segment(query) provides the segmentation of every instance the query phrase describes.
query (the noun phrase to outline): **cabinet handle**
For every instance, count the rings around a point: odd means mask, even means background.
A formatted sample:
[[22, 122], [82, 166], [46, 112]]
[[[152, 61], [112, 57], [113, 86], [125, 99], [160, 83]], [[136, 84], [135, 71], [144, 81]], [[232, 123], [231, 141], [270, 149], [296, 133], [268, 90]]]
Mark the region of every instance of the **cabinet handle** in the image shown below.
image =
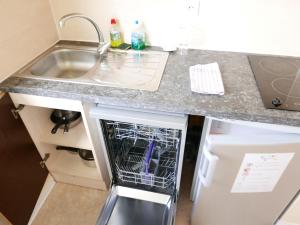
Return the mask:
[[42, 160], [41, 162], [40, 160], [40, 166], [43, 168], [45, 168], [45, 164], [48, 159], [50, 156], [50, 154], [48, 153], [47, 152]]
[[213, 177], [213, 176], [217, 162], [219, 159], [218, 157], [214, 155], [209, 151], [209, 147], [207, 147], [205, 146], [203, 150], [203, 151], [200, 163], [200, 171], [199, 177], [200, 175], [200, 181], [205, 187], [209, 187], [212, 181]]
[[19, 113], [25, 106], [23, 104], [19, 104], [21, 105], [17, 105], [19, 106], [15, 109], [11, 109], [11, 111], [15, 119], [18, 119], [19, 117]]

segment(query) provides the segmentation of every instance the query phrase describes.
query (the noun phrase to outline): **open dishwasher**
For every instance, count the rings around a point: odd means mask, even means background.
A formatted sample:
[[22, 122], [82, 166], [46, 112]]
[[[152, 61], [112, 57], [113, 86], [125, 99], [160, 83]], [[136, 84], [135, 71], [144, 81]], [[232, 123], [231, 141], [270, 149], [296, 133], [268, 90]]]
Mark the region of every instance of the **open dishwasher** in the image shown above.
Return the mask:
[[97, 221], [97, 225], [170, 225], [175, 223], [176, 205], [176, 200], [179, 190], [187, 124], [187, 116], [176, 114], [162, 114], [136, 111], [105, 107], [99, 105], [90, 111], [91, 116], [95, 121], [97, 125], [99, 133], [98, 138], [104, 147], [103, 154], [106, 159], [111, 181], [111, 190], [108, 198]]

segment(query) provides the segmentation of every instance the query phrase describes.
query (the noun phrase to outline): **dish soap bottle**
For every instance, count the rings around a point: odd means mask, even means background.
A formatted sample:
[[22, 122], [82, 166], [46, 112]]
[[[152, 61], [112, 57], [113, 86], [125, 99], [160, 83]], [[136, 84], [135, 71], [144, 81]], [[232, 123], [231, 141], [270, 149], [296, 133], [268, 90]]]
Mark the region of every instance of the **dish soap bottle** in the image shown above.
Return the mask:
[[115, 48], [121, 45], [122, 44], [122, 40], [121, 33], [120, 29], [117, 23], [117, 21], [114, 17], [113, 19], [112, 17], [111, 22], [110, 36], [111, 42], [111, 47]]
[[132, 49], [138, 50], [142, 50], [145, 49], [146, 35], [142, 25], [141, 21], [137, 20], [134, 23], [134, 28], [131, 35], [131, 39]]

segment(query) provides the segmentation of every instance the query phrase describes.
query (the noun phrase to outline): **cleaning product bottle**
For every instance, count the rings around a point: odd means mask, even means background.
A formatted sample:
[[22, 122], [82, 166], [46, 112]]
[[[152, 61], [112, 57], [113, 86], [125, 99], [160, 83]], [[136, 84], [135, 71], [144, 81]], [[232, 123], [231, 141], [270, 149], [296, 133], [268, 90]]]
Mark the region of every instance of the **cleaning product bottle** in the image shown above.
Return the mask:
[[110, 36], [111, 42], [111, 47], [117, 47], [121, 45], [122, 44], [122, 40], [121, 33], [120, 29], [117, 23], [117, 21], [114, 17], [113, 19], [112, 17], [111, 22]]
[[139, 50], [143, 50], [145, 48], [146, 36], [145, 32], [142, 25], [141, 21], [137, 20], [135, 20], [134, 24], [134, 28], [131, 35], [131, 39], [132, 49]]

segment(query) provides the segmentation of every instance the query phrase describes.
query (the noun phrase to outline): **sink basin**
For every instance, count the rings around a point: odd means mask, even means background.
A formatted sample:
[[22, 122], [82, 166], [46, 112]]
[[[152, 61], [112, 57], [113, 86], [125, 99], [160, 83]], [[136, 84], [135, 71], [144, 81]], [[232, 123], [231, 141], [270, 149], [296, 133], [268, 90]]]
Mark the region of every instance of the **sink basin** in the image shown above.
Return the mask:
[[53, 51], [49, 54], [43, 57], [32, 66], [30, 71], [32, 75], [37, 76], [43, 76], [60, 78], [69, 79], [77, 78], [82, 76], [86, 74], [96, 63], [100, 59], [100, 55], [95, 52], [78, 50], [66, 49], [59, 49]]
[[158, 89], [160, 82], [168, 57], [168, 53], [158, 51], [110, 50], [106, 53], [102, 55], [96, 52], [96, 47], [65, 45], [55, 45], [14, 74], [14, 76], [34, 79], [58, 81], [93, 85], [125, 88], [152, 91], [156, 91]]

